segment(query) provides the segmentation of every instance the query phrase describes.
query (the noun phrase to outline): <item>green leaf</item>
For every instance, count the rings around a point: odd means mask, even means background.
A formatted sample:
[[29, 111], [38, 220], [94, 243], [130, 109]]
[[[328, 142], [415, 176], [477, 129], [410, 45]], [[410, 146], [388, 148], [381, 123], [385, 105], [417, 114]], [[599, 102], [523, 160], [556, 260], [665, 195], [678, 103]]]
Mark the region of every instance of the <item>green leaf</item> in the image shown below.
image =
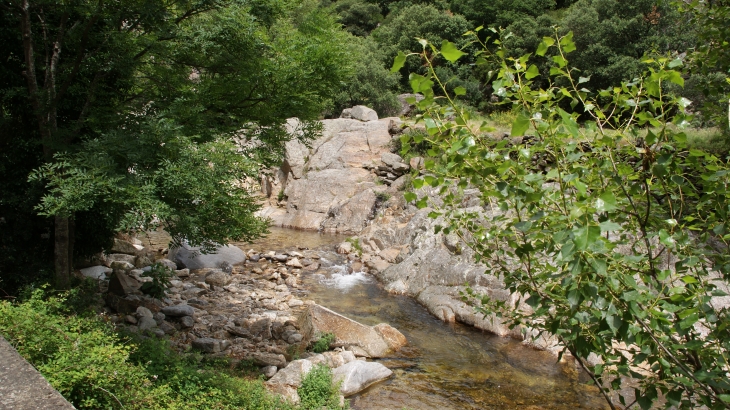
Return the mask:
[[511, 136], [515, 137], [518, 136], [522, 136], [526, 132], [530, 125], [530, 118], [523, 112], [519, 112], [515, 120], [512, 125]]
[[393, 65], [391, 68], [391, 72], [398, 72], [404, 65], [406, 61], [406, 54], [401, 51], [399, 51], [397, 56], [395, 57]]
[[532, 64], [534, 65], [529, 66], [529, 67], [525, 73], [525, 78], [529, 80], [540, 75], [539, 71], [536, 65]]
[[532, 221], [522, 221], [515, 224], [515, 228], [522, 232], [527, 232], [532, 226]]
[[600, 237], [601, 231], [599, 226], [592, 225], [589, 225], [579, 228], [573, 230], [574, 236], [573, 242], [578, 250], [582, 251], [587, 249]]
[[466, 54], [458, 49], [455, 44], [448, 41], [449, 40], [444, 40], [442, 44], [441, 50], [441, 54], [443, 55], [445, 59], [452, 63], [456, 61], [464, 55]]
[[404, 197], [407, 202], [415, 201], [417, 198], [416, 194], [411, 192], [406, 192], [405, 194], [404, 192]]
[[571, 30], [570, 32], [560, 39], [560, 44], [562, 48], [565, 53], [569, 53], [576, 50], [576, 47], [574, 42], [573, 41], [573, 33]]
[[428, 206], [427, 200], [428, 202], [428, 198], [429, 197], [425, 196], [424, 197], [417, 201], [416, 206], [418, 209], [422, 209]]
[[596, 199], [595, 204], [597, 211], [602, 212], [606, 212], [614, 210], [617, 208], [617, 202], [615, 196], [610, 192], [604, 192]]
[[460, 86], [459, 86], [454, 89], [454, 94], [458, 96], [464, 95], [466, 94], [466, 90], [464, 87]]
[[673, 70], [668, 72], [668, 80], [671, 82], [681, 86], [684, 87], [684, 79], [681, 74], [680, 72], [674, 71]]
[[668, 63], [668, 67], [672, 69], [674, 68], [681, 67], [683, 64], [682, 60], [678, 58], [675, 59]]
[[579, 77], [578, 84], [585, 83], [589, 81], [590, 81], [590, 76], [586, 77], [581, 77], [583, 76]]
[[549, 47], [553, 45], [555, 41], [553, 38], [549, 37], [543, 37], [543, 41], [540, 43], [536, 52], [536, 55], [543, 56], [544, 56]]
[[424, 184], [424, 180], [419, 178], [418, 179], [414, 179], [412, 182], [414, 188], [417, 189], [421, 189]]
[[601, 231], [601, 232], [605, 232], [616, 231], [621, 229], [621, 225], [617, 223], [610, 221], [604, 221], [599, 224]]

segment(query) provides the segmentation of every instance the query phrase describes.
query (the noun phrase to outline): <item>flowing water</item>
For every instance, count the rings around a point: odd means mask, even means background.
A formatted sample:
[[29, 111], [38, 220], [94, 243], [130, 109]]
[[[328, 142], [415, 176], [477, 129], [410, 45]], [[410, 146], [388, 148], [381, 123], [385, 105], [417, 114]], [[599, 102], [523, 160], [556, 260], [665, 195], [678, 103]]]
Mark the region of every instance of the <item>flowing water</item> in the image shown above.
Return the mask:
[[[606, 408], [596, 388], [588, 385], [584, 377], [578, 374], [572, 365], [556, 362], [554, 355], [526, 347], [514, 340], [495, 336], [464, 325], [444, 323], [430, 315], [427, 310], [409, 297], [387, 294], [372, 276], [361, 273], [348, 274], [345, 259], [333, 252], [324, 252], [321, 261], [325, 269], [313, 274], [303, 274], [302, 281], [308, 292], [307, 297], [326, 307], [367, 325], [385, 322], [400, 330], [409, 341], [409, 345], [392, 356], [378, 361], [394, 371], [394, 376], [350, 398], [351, 408], [356, 409], [600, 409]], [[238, 244], [242, 249], [279, 250], [302, 247], [332, 251], [334, 244], [342, 241], [344, 237], [272, 228], [270, 236], [252, 244]]]

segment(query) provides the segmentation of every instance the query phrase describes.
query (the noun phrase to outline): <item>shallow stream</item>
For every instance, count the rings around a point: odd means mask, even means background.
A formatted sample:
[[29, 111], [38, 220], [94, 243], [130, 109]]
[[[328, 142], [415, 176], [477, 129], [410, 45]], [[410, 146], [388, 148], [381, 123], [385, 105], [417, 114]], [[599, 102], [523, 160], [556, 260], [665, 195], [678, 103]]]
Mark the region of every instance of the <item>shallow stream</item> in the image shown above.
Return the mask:
[[[606, 409], [597, 389], [585, 383], [585, 378], [579, 376], [572, 365], [556, 363], [554, 355], [526, 347], [514, 340], [495, 336], [461, 324], [447, 324], [431, 316], [428, 311], [409, 297], [387, 294], [372, 276], [361, 273], [347, 274], [345, 259], [333, 252], [323, 253], [321, 273], [303, 275], [302, 280], [309, 299], [367, 325], [385, 322], [400, 330], [409, 341], [409, 345], [392, 356], [379, 361], [395, 372], [393, 377], [351, 397], [351, 409], [360, 409]], [[342, 241], [345, 237], [273, 228], [269, 236], [252, 244], [237, 244], [245, 250], [281, 250], [302, 247], [332, 251], [334, 244]]]

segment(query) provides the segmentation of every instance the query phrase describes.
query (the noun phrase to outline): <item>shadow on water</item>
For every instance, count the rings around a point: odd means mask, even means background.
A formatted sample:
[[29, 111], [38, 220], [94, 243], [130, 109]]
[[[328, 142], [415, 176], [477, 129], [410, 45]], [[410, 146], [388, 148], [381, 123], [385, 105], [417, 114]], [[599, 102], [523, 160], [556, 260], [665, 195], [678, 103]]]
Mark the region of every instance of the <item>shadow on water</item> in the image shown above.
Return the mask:
[[240, 245], [243, 249], [278, 250], [297, 246], [330, 251], [322, 253], [322, 265], [328, 267], [316, 273], [303, 275], [302, 280], [310, 298], [322, 305], [367, 325], [385, 322], [400, 330], [409, 341], [409, 345], [392, 356], [379, 361], [394, 371], [394, 377], [370, 388], [351, 398], [351, 408], [356, 409], [600, 409], [607, 408], [595, 387], [581, 383], [573, 364], [557, 363], [554, 355], [526, 347], [514, 340], [495, 336], [461, 324], [447, 324], [435, 318], [410, 297], [387, 294], [372, 276], [359, 272], [347, 275], [345, 258], [331, 251], [334, 243], [340, 242], [345, 238], [308, 232], [273, 228], [269, 237], [249, 245]]

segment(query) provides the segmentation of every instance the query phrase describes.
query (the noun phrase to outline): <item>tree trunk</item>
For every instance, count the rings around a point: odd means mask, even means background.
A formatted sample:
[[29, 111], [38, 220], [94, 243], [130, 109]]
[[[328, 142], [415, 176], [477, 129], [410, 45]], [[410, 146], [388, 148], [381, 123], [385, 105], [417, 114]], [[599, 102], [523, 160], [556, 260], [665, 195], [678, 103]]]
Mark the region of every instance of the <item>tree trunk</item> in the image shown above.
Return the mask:
[[54, 249], [56, 289], [70, 289], [71, 258], [72, 247], [70, 244], [71, 226], [70, 217], [55, 216], [55, 226]]

